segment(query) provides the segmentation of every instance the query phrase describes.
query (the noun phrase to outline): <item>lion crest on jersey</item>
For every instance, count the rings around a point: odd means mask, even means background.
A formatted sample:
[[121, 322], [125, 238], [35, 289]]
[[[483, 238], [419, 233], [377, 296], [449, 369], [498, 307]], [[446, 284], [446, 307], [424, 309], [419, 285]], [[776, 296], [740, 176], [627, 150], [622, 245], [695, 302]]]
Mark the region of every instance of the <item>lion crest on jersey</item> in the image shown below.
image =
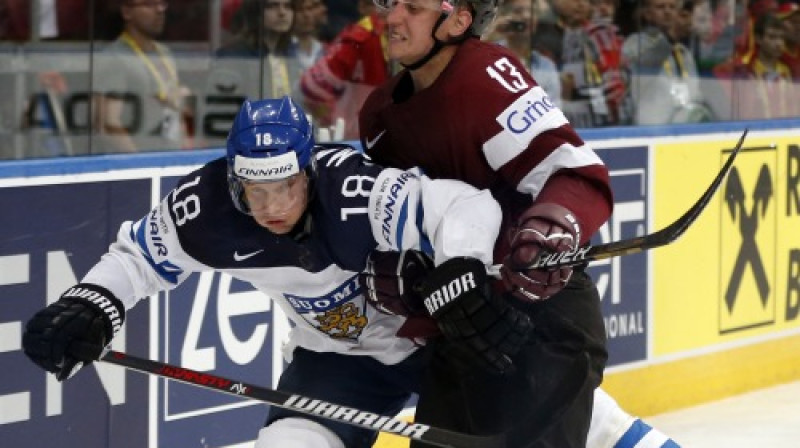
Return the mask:
[[357, 276], [353, 276], [337, 288], [322, 296], [316, 297], [306, 297], [290, 294], [283, 294], [297, 313], [301, 316], [310, 324], [331, 338], [338, 339], [356, 340], [360, 335], [369, 322], [366, 313], [366, 304], [358, 282]]

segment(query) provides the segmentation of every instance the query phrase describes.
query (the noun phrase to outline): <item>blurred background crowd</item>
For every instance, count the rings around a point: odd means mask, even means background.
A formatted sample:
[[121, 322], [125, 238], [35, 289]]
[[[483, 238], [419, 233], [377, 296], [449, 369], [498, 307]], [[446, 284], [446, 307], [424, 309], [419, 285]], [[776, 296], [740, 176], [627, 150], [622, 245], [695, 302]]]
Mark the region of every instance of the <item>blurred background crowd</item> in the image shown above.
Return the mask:
[[[313, 117], [320, 140], [358, 140], [357, 112], [369, 91], [401, 68], [390, 65], [384, 56], [385, 19], [369, 0], [0, 0], [0, 159], [13, 159], [215, 147], [222, 146], [229, 126], [243, 99], [293, 95]], [[485, 38], [514, 51], [577, 128], [679, 124], [739, 120], [766, 120], [800, 117], [800, 0], [501, 0], [500, 13]]]

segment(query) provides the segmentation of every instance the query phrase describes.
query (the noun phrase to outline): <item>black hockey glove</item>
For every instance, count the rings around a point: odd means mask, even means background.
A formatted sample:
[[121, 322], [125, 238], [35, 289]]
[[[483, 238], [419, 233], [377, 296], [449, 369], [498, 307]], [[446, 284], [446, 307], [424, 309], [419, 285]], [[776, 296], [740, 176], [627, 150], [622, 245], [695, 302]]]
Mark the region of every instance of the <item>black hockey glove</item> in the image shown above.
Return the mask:
[[507, 288], [514, 296], [526, 301], [537, 301], [546, 299], [563, 289], [571, 276], [573, 269], [569, 267], [552, 268], [547, 266], [538, 266], [534, 263], [543, 252], [558, 254], [562, 252], [575, 252], [581, 237], [580, 227], [572, 212], [557, 204], [545, 203], [534, 205], [522, 214], [517, 224], [511, 231], [511, 254], [505, 259], [501, 268], [501, 274]]
[[418, 315], [422, 314], [426, 315], [420, 293], [421, 282], [434, 267], [433, 261], [424, 253], [412, 250], [400, 252], [390, 251], [386, 252], [376, 250], [369, 255], [365, 271], [360, 274], [360, 283], [363, 287], [365, 296], [370, 304], [380, 311], [387, 314], [406, 316]]
[[96, 285], [82, 283], [72, 287], [62, 294], [59, 300], [39, 311], [27, 322], [23, 337], [23, 346], [25, 354], [35, 363], [47, 371], [54, 373], [60, 382], [70, 378], [83, 364], [97, 360], [124, 322], [125, 312], [123, 303], [106, 289]]
[[504, 374], [513, 371], [513, 364], [510, 357], [517, 353], [525, 343], [533, 326], [528, 316], [510, 305], [502, 298], [493, 294], [487, 278], [486, 269], [482, 262], [474, 258], [458, 257], [449, 260], [432, 271], [423, 283], [422, 292], [426, 309], [436, 320], [441, 331], [446, 338], [449, 352], [491, 373]]

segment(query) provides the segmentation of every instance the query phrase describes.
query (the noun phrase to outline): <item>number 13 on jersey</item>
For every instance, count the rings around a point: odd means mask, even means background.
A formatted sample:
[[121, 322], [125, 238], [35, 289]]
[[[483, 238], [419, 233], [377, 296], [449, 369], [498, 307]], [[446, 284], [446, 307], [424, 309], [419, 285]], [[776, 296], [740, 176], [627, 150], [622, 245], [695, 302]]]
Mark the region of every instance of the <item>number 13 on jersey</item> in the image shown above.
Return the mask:
[[506, 89], [513, 93], [517, 93], [530, 87], [523, 77], [518, 68], [511, 63], [505, 56], [496, 61], [493, 66], [486, 67], [486, 70], [489, 76], [497, 81]]

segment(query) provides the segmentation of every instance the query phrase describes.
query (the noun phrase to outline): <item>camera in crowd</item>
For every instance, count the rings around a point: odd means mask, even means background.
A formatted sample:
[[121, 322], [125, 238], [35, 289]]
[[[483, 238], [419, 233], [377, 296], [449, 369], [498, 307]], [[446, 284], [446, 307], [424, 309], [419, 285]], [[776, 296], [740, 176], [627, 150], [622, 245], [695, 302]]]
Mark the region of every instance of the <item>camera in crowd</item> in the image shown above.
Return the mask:
[[527, 32], [528, 28], [527, 22], [523, 21], [514, 20], [501, 25], [498, 27], [500, 32]]

